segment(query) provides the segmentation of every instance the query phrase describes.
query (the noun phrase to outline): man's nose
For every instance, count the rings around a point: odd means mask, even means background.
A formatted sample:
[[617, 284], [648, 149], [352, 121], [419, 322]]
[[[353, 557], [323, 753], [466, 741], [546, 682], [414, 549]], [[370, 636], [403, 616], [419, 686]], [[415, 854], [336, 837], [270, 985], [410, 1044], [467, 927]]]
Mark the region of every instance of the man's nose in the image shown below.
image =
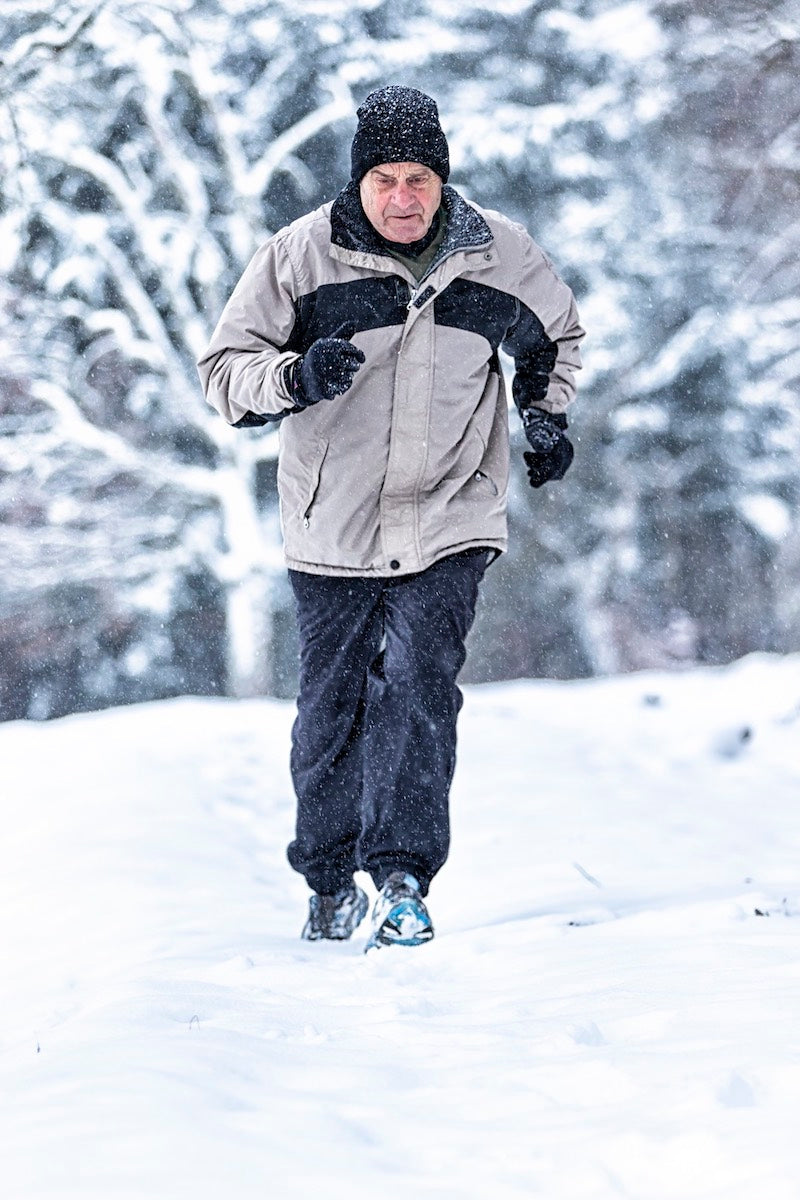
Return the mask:
[[392, 201], [397, 207], [405, 209], [412, 207], [416, 202], [416, 198], [412, 189], [404, 183], [398, 183], [393, 190], [391, 196]]

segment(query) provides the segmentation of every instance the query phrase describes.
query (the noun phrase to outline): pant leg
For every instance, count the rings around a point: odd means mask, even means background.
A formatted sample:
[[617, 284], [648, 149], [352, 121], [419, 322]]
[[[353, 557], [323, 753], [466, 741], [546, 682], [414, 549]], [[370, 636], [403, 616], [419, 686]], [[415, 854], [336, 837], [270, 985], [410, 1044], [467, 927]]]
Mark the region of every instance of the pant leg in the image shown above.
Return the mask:
[[470, 551], [446, 557], [422, 573], [391, 581], [384, 594], [385, 649], [370, 669], [367, 685], [367, 709], [364, 736], [364, 827], [360, 847], [360, 864], [370, 872], [378, 888], [393, 870], [407, 870], [418, 878], [424, 891], [447, 857], [450, 842], [449, 791], [455, 765], [457, 716], [463, 699], [455, 681], [466, 657], [465, 640], [473, 620], [479, 584], [489, 559], [486, 551]]
[[362, 827], [363, 746], [362, 737], [367, 671], [379, 652], [382, 633], [382, 580], [318, 576], [290, 570], [289, 575], [295, 596], [300, 638], [300, 681], [297, 717], [293, 727], [290, 766], [297, 799], [296, 837], [287, 849], [290, 865], [304, 875], [312, 890], [328, 895], [349, 883], [357, 866], [357, 847]]

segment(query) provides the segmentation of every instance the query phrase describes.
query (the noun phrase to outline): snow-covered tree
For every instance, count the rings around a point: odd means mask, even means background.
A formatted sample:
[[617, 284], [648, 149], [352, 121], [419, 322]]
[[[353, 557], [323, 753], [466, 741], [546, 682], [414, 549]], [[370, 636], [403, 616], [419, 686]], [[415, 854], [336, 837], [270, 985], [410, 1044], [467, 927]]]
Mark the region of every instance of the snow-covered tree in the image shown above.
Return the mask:
[[5, 527], [0, 556], [1, 715], [39, 714], [187, 690], [246, 693], [275, 687], [279, 661], [291, 671], [292, 640], [283, 607], [275, 490], [276, 433], [228, 430], [202, 403], [193, 365], [247, 259], [264, 236], [336, 193], [346, 178], [355, 105], [373, 87], [392, 82], [414, 84], [436, 95], [451, 147], [453, 182], [469, 196], [524, 221], [574, 288], [588, 333], [581, 400], [571, 427], [579, 453], [566, 483], [530, 493], [521, 470], [522, 435], [513, 415], [514, 461], [510, 515], [515, 551], [489, 571], [471, 658], [472, 678], [527, 674], [573, 675], [692, 660], [719, 661], [751, 649], [800, 645], [800, 429], [798, 425], [798, 300], [800, 153], [796, 85], [800, 59], [797, 0], [516, 0], [353, 0], [6, 0], [0, 32], [0, 519]]
[[[276, 438], [231, 432], [202, 405], [194, 366], [230, 290], [282, 203], [318, 203], [325, 191], [332, 142], [328, 130], [353, 109], [348, 89], [333, 73], [307, 71], [325, 37], [281, 3], [250, 5], [238, 14], [216, 3], [33, 3], [23, 0], [4, 11], [2, 130], [5, 162], [0, 197], [0, 246], [6, 275], [0, 509], [6, 528], [0, 586], [5, 604], [3, 654], [11, 675], [31, 680], [8, 701], [13, 711], [45, 713], [147, 693], [225, 688], [241, 695], [269, 687], [269, 586], [278, 564], [273, 502], [259, 512], [259, 480], [275, 457]], [[197, 641], [179, 635], [182, 614], [194, 612]], [[36, 595], [41, 618], [26, 616]]]
[[[455, 139], [466, 179], [529, 224], [576, 290], [589, 335], [585, 349], [587, 365], [575, 427], [580, 453], [568, 485], [533, 497], [519, 484], [511, 515], [521, 553], [495, 569], [494, 636], [482, 653], [479, 671], [571, 674], [691, 660], [723, 661], [749, 650], [797, 645], [797, 508], [800, 495], [797, 344], [797, 5], [658, 3], [599, 1], [585, 4], [528, 4], [483, 25], [479, 11], [467, 8], [460, 25], [474, 36], [475, 58], [455, 89], [472, 108]], [[514, 619], [503, 611], [504, 592], [513, 597]]]
[[655, 269], [648, 283], [651, 323], [640, 360], [612, 392], [610, 473], [619, 478], [617, 546], [620, 559], [609, 594], [625, 634], [633, 625], [638, 635], [618, 652], [622, 667], [670, 659], [672, 630], [680, 630], [681, 655], [720, 662], [755, 649], [783, 649], [797, 644], [798, 624], [788, 614], [798, 598], [790, 531], [800, 502], [797, 322], [796, 304], [800, 130], [795, 96], [800, 49], [797, 5], [743, 1], [723, 8], [712, 4], [664, 3], [652, 6], [667, 39], [662, 56], [672, 101], [649, 131], [644, 146], [662, 216], [643, 240]]

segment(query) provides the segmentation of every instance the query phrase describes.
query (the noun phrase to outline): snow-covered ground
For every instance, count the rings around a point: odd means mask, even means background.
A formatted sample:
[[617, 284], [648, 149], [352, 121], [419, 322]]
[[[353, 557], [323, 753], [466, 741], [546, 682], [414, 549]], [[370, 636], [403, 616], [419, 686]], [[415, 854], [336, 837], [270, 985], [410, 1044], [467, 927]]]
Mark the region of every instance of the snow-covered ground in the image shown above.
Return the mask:
[[453, 797], [454, 847], [429, 899], [438, 937], [426, 948], [363, 953], [364, 935], [345, 945], [301, 943], [307, 891], [283, 860], [293, 817], [287, 762], [292, 706], [280, 703], [183, 700], [35, 724], [0, 726], [4, 804], [1, 846], [0, 1195], [5, 1200], [242, 1200], [369, 1197], [684, 1200], [798, 1200], [800, 1191], [800, 658], [756, 656], [727, 669], [577, 683], [520, 683], [468, 689], [461, 723], [461, 753]]

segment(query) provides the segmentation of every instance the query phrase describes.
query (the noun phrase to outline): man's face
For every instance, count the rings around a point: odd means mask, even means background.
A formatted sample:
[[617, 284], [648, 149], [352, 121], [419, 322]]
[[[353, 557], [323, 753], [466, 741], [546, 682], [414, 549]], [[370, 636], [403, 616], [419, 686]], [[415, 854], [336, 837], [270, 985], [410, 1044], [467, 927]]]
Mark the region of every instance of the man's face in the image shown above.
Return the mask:
[[359, 184], [362, 206], [369, 221], [379, 234], [391, 241], [406, 244], [419, 240], [427, 233], [441, 201], [442, 182], [439, 176], [429, 168], [418, 163], [405, 162], [378, 165], [367, 172]]

